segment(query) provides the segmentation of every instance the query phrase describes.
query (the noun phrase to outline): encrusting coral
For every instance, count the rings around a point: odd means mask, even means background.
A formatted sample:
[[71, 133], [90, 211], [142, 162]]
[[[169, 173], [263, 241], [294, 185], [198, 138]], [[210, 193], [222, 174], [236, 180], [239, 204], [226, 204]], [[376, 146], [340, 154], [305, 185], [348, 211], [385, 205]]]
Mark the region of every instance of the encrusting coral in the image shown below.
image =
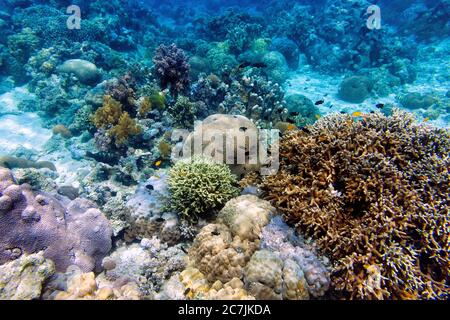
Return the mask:
[[431, 128], [416, 123], [410, 114], [394, 109], [392, 116], [387, 117], [379, 113], [364, 115], [362, 121], [355, 121], [350, 115], [336, 114], [321, 119], [306, 131], [292, 131], [285, 136], [281, 144], [281, 159], [280, 170], [276, 175], [265, 177], [260, 187], [266, 192], [266, 198], [284, 213], [285, 217], [307, 235], [314, 238], [322, 252], [329, 256], [333, 265], [331, 278], [334, 289], [344, 297], [366, 299], [448, 299], [450, 295], [449, 242], [450, 222], [448, 210], [450, 198], [450, 158], [450, 136], [448, 130]]

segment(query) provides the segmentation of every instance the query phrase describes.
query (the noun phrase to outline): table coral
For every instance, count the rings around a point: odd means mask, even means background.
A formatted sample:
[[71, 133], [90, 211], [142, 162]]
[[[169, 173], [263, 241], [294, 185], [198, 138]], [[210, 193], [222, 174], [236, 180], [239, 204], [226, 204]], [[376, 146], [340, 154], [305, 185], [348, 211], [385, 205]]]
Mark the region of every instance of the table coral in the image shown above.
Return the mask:
[[261, 186], [274, 205], [284, 213], [285, 217], [307, 235], [314, 238], [321, 251], [329, 255], [333, 264], [331, 279], [333, 287], [345, 297], [369, 299], [408, 298], [412, 299], [435, 298], [445, 299], [449, 297], [449, 217], [448, 213], [450, 166], [448, 155], [450, 148], [450, 136], [448, 130], [431, 128], [416, 123], [410, 114], [394, 110], [392, 116], [387, 117], [379, 113], [364, 115], [363, 121], [354, 121], [350, 115], [335, 114], [321, 119], [306, 132], [302, 131], [290, 132], [281, 143], [281, 166], [278, 174], [265, 178]]

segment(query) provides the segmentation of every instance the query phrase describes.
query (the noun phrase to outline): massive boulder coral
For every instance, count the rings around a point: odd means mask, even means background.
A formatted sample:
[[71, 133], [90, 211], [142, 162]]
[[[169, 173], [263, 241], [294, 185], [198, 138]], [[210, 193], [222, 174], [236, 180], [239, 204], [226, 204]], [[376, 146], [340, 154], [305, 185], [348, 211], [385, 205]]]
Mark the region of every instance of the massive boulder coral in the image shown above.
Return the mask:
[[345, 101], [353, 103], [361, 103], [368, 98], [372, 89], [372, 83], [370, 79], [364, 76], [352, 76], [344, 79], [341, 84], [339, 88], [339, 97]]
[[[329, 287], [328, 272], [327, 267], [319, 259], [312, 250], [303, 244], [287, 229], [279, 228], [274, 230], [272, 221], [276, 210], [268, 202], [251, 195], [244, 195], [229, 201], [219, 214], [216, 223], [206, 225], [199, 233], [189, 251], [190, 267], [182, 273], [182, 277], [193, 272], [198, 275], [197, 279], [204, 279], [194, 287], [194, 295], [208, 292], [210, 285], [219, 290], [228, 286], [223, 284], [242, 282], [244, 286], [231, 286], [234, 290], [244, 289], [246, 294], [234, 292], [240, 297], [248, 295], [257, 299], [307, 299], [311, 296], [318, 297], [323, 295]], [[292, 242], [284, 238], [289, 236]]]
[[101, 259], [108, 253], [111, 247], [111, 229], [108, 221], [105, 217], [90, 201], [79, 198], [67, 203], [43, 192], [34, 192], [28, 184], [17, 185], [12, 174], [9, 170], [0, 168], [0, 264], [19, 258], [24, 253], [30, 254], [43, 250], [45, 257], [53, 260], [58, 271], [65, 271], [69, 265], [77, 265], [84, 271], [101, 270]]
[[[68, 271], [66, 274], [61, 274], [50, 281], [46, 288], [44, 298], [55, 300], [139, 300], [143, 297], [136, 283], [128, 281], [117, 282], [113, 283], [104, 278], [103, 274], [97, 277], [93, 272], [84, 273], [77, 269]], [[58, 281], [62, 283], [62, 286], [55, 290], [52, 290], [54, 286], [58, 287]]]
[[[232, 172], [239, 176], [250, 171], [255, 171], [259, 169], [261, 165], [262, 159], [255, 159], [254, 156], [258, 154], [258, 143], [254, 139], [258, 138], [259, 131], [256, 125], [249, 119], [240, 115], [218, 114], [214, 114], [203, 120], [200, 124], [196, 125], [195, 130], [187, 137], [183, 147], [183, 152], [189, 155], [190, 151], [196, 152], [201, 147], [200, 151], [206, 156], [211, 156], [223, 162], [228, 164]], [[243, 156], [245, 163], [238, 163], [239, 156]], [[247, 142], [245, 137], [253, 137], [253, 139]], [[219, 139], [214, 136], [221, 135], [221, 144]], [[232, 147], [232, 153], [226, 149]], [[230, 141], [233, 137], [237, 142]]]
[[281, 143], [281, 167], [276, 175], [265, 177], [261, 186], [267, 197], [299, 230], [315, 239], [320, 250], [329, 256], [333, 265], [331, 277], [333, 287], [342, 297], [369, 299], [448, 299], [450, 293], [449, 256], [449, 238], [450, 224], [448, 208], [450, 200], [450, 158], [450, 135], [448, 131], [417, 124], [410, 114], [393, 109], [393, 116], [387, 117], [379, 113], [364, 115], [363, 121], [356, 121], [349, 115], [335, 114], [321, 119], [306, 131], [289, 132]]

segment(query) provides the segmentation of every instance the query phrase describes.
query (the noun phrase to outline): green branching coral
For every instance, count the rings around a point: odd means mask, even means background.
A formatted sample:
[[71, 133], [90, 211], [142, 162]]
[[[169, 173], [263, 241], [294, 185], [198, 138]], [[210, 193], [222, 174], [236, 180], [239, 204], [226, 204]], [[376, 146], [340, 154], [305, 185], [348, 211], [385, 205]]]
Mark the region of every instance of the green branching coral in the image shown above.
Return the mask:
[[168, 184], [170, 199], [168, 200], [167, 209], [173, 211], [181, 213], [183, 217], [189, 220], [194, 220], [209, 213], [217, 212], [228, 201], [239, 194], [238, 188], [235, 186], [237, 182], [236, 178], [225, 164], [218, 163], [211, 159], [200, 156], [195, 156], [190, 159], [183, 159], [176, 163], [169, 171]]
[[198, 104], [190, 101], [188, 97], [182, 96], [178, 96], [178, 97], [174, 105], [169, 108], [170, 115], [173, 119], [176, 126], [183, 128], [192, 128], [196, 119], [196, 115], [198, 111]]
[[29, 58], [33, 52], [38, 48], [39, 44], [39, 38], [35, 34], [30, 28], [24, 28], [20, 33], [14, 34], [7, 38], [7, 44], [10, 54], [17, 59], [20, 63], [26, 63]]

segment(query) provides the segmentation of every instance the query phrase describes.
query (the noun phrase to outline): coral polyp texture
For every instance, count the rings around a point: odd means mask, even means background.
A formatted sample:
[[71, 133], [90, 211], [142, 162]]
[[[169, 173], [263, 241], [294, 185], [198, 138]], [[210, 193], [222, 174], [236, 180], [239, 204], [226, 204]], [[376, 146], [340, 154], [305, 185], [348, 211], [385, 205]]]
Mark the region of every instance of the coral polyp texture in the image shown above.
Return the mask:
[[200, 156], [193, 156], [193, 157], [178, 161], [170, 170], [168, 174], [168, 185], [169, 197], [167, 205], [168, 209], [178, 213], [184, 218], [196, 220], [198, 217], [207, 215], [219, 210], [229, 200], [238, 194], [238, 190], [236, 186], [237, 180], [228, 167], [224, 164], [216, 162], [211, 158]]
[[71, 265], [77, 265], [85, 271], [101, 270], [101, 261], [111, 248], [111, 229], [108, 221], [104, 215], [88, 201], [84, 199], [76, 199], [67, 203], [62, 203], [55, 198], [42, 192], [34, 192], [28, 184], [17, 185], [10, 171], [0, 168], [0, 264], [19, 258], [22, 254], [32, 254], [42, 250], [45, 257], [53, 260], [58, 271], [64, 271]]
[[315, 240], [321, 251], [329, 257], [333, 265], [331, 277], [333, 288], [344, 297], [359, 299], [447, 299], [450, 293], [449, 260], [449, 225], [450, 164], [448, 155], [450, 150], [450, 135], [448, 130], [431, 128], [418, 124], [409, 113], [395, 110], [390, 118], [378, 113], [365, 115], [359, 122], [348, 115], [331, 115], [321, 119], [306, 132], [298, 131], [288, 133], [281, 143], [281, 165], [279, 173], [265, 178], [261, 186], [274, 205], [283, 212], [284, 217], [301, 231]]
[[[230, 200], [220, 212], [217, 221], [202, 228], [196, 237], [189, 252], [190, 268], [196, 268], [200, 274], [198, 277], [203, 279], [204, 289], [209, 290], [207, 286], [241, 281], [247, 295], [256, 299], [271, 300], [283, 299], [300, 300], [323, 296], [329, 287], [329, 273], [327, 263], [327, 258], [319, 256], [313, 247], [309, 247], [299, 239], [289, 227], [275, 217], [276, 211], [269, 202], [259, 199], [253, 195], [245, 195]], [[280, 236], [274, 225], [288, 232]], [[291, 234], [291, 239], [284, 238], [287, 234]]]

